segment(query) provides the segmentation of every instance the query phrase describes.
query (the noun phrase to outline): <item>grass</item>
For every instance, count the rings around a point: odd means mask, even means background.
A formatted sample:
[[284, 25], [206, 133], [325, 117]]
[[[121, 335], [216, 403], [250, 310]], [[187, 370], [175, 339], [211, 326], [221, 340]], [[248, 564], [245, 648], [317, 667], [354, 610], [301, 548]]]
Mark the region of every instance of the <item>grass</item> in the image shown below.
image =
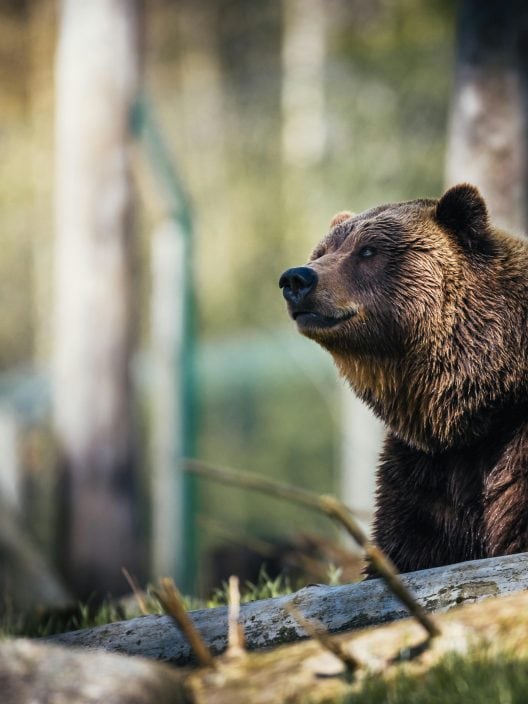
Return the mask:
[[125, 619], [127, 614], [118, 603], [104, 602], [95, 608], [87, 604], [79, 603], [76, 607], [50, 612], [27, 614], [22, 614], [9, 610], [2, 614], [0, 622], [0, 638], [15, 637], [23, 637], [36, 638], [45, 637], [64, 632], [86, 628], [90, 628]]
[[391, 680], [383, 680], [379, 677], [371, 676], [366, 679], [360, 691], [350, 695], [335, 704], [509, 704], [525, 704], [528, 700], [528, 658], [520, 657], [508, 652], [492, 653], [482, 648], [477, 648], [464, 655], [456, 653], [446, 655], [440, 662], [424, 673], [416, 677], [402, 671]]
[[[292, 586], [290, 579], [286, 576], [282, 574], [273, 579], [267, 574], [265, 565], [261, 568], [256, 584], [247, 580], [241, 594], [241, 603], [246, 603], [262, 599], [274, 598], [288, 594], [297, 589], [299, 585]], [[225, 581], [220, 588], [214, 591], [211, 599], [207, 601], [205, 605], [209, 608], [224, 605], [228, 603], [228, 586]]]
[[[136, 602], [131, 597], [121, 601], [105, 601], [96, 607], [85, 603], [80, 603], [74, 608], [53, 613], [25, 615], [17, 613], [12, 607], [6, 605], [0, 621], [0, 638], [13, 637], [44, 637], [68, 631], [91, 628], [136, 617], [141, 613]], [[292, 585], [288, 577], [281, 574], [273, 579], [267, 574], [265, 566], [263, 566], [255, 583], [247, 581], [241, 590], [241, 602], [246, 603], [260, 599], [273, 598], [290, 593], [300, 585]], [[215, 590], [209, 599], [205, 600], [187, 596], [183, 597], [186, 610], [192, 610], [222, 606], [228, 603], [228, 583], [224, 583]], [[151, 587], [147, 587], [144, 601], [148, 614], [162, 614], [163, 610], [152, 592]], [[328, 578], [337, 579], [332, 571]]]

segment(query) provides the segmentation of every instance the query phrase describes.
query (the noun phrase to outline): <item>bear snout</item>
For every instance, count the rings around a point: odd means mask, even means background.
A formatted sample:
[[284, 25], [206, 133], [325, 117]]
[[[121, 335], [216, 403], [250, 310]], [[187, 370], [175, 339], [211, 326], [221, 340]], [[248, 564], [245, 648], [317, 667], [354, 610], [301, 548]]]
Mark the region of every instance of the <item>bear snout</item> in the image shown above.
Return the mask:
[[279, 287], [283, 289], [283, 296], [288, 302], [296, 305], [300, 304], [315, 287], [318, 280], [317, 272], [309, 267], [304, 266], [289, 269], [282, 274], [279, 280]]

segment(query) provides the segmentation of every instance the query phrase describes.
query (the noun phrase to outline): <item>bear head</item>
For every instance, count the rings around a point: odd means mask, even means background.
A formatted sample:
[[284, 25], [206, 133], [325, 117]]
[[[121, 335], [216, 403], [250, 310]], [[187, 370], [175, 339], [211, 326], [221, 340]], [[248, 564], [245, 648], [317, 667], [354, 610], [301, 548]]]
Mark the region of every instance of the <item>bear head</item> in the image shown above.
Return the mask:
[[356, 392], [386, 422], [392, 432], [413, 445], [426, 450], [446, 449], [456, 444], [467, 444], [486, 427], [491, 410], [517, 393], [526, 375], [525, 354], [517, 328], [527, 306], [524, 300], [517, 311], [511, 304], [525, 296], [528, 275], [520, 270], [527, 264], [526, 246], [491, 227], [485, 202], [476, 187], [463, 183], [448, 190], [439, 200], [425, 199], [380, 206], [356, 215], [346, 210], [333, 218], [329, 232], [315, 249], [306, 265], [286, 270], [279, 281], [290, 314], [302, 334], [318, 342], [331, 353], [338, 368]]

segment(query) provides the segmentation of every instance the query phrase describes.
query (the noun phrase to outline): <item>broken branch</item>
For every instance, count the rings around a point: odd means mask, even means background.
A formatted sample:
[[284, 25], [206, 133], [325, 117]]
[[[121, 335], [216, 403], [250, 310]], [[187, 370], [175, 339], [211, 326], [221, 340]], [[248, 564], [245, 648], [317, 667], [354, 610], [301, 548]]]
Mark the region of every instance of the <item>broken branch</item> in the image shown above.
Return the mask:
[[185, 636], [201, 665], [208, 667], [215, 667], [213, 658], [209, 650], [188, 614], [183, 604], [182, 598], [172, 579], [163, 577], [160, 581], [160, 587], [159, 591], [154, 591], [155, 596], [160, 602], [166, 613], [174, 619]]
[[285, 604], [285, 609], [305, 631], [307, 635], [318, 641], [322, 647], [326, 649], [341, 661], [345, 667], [346, 672], [350, 674], [360, 667], [360, 662], [350, 653], [346, 650], [340, 642], [332, 638], [323, 624], [318, 621], [306, 619], [299, 609], [291, 603]]

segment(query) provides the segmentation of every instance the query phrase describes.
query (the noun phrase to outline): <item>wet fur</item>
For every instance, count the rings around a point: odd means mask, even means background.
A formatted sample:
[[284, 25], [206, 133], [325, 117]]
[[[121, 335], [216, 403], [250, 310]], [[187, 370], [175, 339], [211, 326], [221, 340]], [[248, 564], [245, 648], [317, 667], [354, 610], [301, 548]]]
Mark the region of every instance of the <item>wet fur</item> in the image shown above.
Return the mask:
[[[317, 271], [320, 280], [306, 305], [328, 312], [358, 305], [360, 314], [333, 330], [302, 330], [330, 351], [338, 368], [356, 392], [387, 425], [388, 432], [378, 471], [374, 538], [402, 572], [477, 558], [528, 550], [528, 245], [491, 227], [482, 197], [474, 187], [463, 185], [450, 190], [440, 201], [424, 200], [381, 207], [347, 219], [340, 214], [330, 232], [314, 252], [310, 265]], [[363, 240], [378, 243], [383, 256], [380, 263], [365, 264], [354, 259]]]

